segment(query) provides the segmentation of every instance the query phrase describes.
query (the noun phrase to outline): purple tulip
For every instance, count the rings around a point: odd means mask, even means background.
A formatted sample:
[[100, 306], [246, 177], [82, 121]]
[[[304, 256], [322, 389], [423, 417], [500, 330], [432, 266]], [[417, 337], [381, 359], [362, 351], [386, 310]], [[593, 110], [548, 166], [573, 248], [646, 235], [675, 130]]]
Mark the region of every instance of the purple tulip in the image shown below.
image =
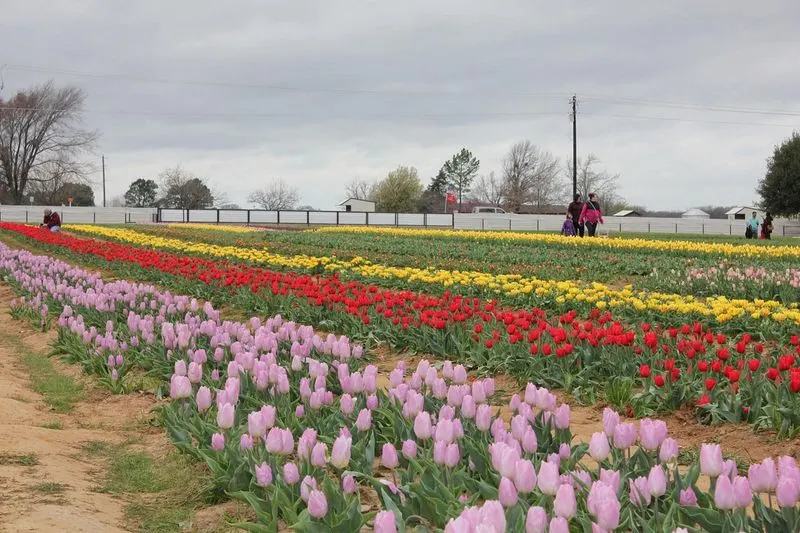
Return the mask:
[[644, 477], [639, 477], [634, 480], [629, 478], [629, 498], [632, 504], [641, 507], [647, 507], [651, 502], [651, 495], [649, 489], [648, 478]]
[[253, 439], [250, 435], [245, 433], [241, 435], [240, 440], [240, 450], [249, 450], [253, 448]]
[[787, 476], [783, 476], [779, 478], [776, 487], [776, 498], [779, 506], [786, 508], [794, 508], [800, 498], [800, 484], [794, 479]]
[[614, 429], [613, 438], [615, 447], [623, 450], [631, 447], [635, 443], [637, 436], [637, 431], [635, 425], [628, 423], [619, 423]]
[[300, 494], [301, 498], [304, 502], [308, 503], [311, 491], [319, 489], [316, 480], [310, 476], [305, 476], [300, 484]]

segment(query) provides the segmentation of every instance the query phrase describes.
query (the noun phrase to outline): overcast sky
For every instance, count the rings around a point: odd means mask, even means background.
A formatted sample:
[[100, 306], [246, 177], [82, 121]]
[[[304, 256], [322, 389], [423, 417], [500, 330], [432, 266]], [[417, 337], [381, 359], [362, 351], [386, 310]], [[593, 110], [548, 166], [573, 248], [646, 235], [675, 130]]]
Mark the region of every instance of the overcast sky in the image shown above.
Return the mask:
[[[303, 204], [329, 209], [344, 199], [343, 186], [355, 176], [374, 180], [400, 164], [416, 166], [425, 184], [447, 158], [466, 145], [481, 160], [481, 173], [500, 171], [503, 155], [514, 142], [527, 139], [565, 160], [572, 156], [568, 100], [572, 93], [579, 95], [578, 156], [595, 153], [608, 171], [620, 174], [621, 194], [632, 203], [653, 209], [682, 208], [706, 204], [751, 204], [756, 198], [754, 189], [774, 145], [800, 127], [800, 8], [798, 0], [543, 1], [535, 0], [278, 1], [140, 0], [0, 0], [1, 63], [6, 99], [17, 90], [50, 79], [86, 89], [86, 124], [102, 133], [97, 152], [107, 156], [107, 198], [123, 194], [132, 179], [156, 177], [162, 169], [178, 164], [202, 177], [244, 207], [248, 193], [278, 176], [299, 188]], [[98, 204], [102, 199], [98, 172], [95, 187]]]

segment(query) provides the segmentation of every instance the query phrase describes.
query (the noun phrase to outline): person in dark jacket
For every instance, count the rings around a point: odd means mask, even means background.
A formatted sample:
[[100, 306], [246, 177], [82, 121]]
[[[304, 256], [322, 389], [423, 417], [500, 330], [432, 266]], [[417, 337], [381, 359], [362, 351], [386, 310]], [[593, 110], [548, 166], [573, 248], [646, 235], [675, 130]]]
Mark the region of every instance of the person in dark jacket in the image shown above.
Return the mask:
[[58, 213], [54, 212], [50, 209], [45, 209], [44, 214], [44, 218], [43, 223], [40, 227], [46, 228], [53, 232], [56, 232], [60, 231], [61, 222], [60, 217]]
[[574, 228], [574, 235], [584, 237], [584, 225], [580, 219], [581, 214], [583, 207], [580, 194], [575, 194], [573, 201], [569, 204], [567, 214], [572, 219]]
[[765, 217], [761, 226], [761, 238], [767, 240], [771, 239], [771, 234], [773, 230], [773, 218], [771, 213], [767, 212]]

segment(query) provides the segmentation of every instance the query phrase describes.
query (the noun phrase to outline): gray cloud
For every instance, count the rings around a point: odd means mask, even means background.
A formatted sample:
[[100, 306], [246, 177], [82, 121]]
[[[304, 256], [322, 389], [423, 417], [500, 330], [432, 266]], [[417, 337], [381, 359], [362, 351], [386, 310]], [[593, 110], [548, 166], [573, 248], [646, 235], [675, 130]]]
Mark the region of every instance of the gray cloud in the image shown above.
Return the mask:
[[[353, 1], [264, 2], [243, 0], [234, 3], [76, 0], [65, 2], [0, 0], [4, 42], [13, 44], [0, 58], [7, 65], [5, 93], [49, 79], [81, 86], [88, 92], [86, 123], [103, 131], [100, 147], [109, 161], [109, 197], [123, 193], [130, 181], [179, 163], [225, 190], [232, 200], [244, 204], [247, 193], [277, 175], [298, 185], [306, 203], [329, 209], [341, 199], [343, 186], [353, 176], [377, 178], [401, 163], [417, 166], [424, 178], [434, 175], [443, 161], [465, 145], [483, 161], [481, 171], [499, 170], [504, 153], [513, 142], [526, 138], [564, 158], [572, 154], [567, 100], [574, 91], [580, 96], [579, 153], [595, 152], [610, 171], [621, 173], [622, 194], [633, 202], [653, 208], [678, 208], [710, 203], [750, 203], [770, 149], [800, 123], [799, 117], [712, 111], [711, 106], [800, 112], [800, 40], [800, 6], [793, 0], [690, 2], [578, 1], [564, 5], [532, 0], [405, 2]], [[645, 101], [697, 103], [704, 107], [654, 105]], [[14, 65], [43, 67], [42, 71], [15, 69]], [[70, 75], [76, 71], [99, 76]]]

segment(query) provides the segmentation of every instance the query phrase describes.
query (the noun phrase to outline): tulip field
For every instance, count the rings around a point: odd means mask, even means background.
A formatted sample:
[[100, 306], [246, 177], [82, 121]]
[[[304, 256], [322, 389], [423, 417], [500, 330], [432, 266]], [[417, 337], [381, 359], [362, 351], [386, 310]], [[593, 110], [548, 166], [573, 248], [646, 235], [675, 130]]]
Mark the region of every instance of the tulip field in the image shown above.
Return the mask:
[[[216, 492], [251, 507], [254, 520], [232, 525], [245, 531], [376, 532], [547, 532], [800, 531], [800, 465], [787, 453], [741, 465], [724, 455], [725, 439], [689, 449], [663, 421], [676, 412], [689, 413], [699, 426], [745, 425], [780, 442], [797, 441], [800, 430], [800, 249], [790, 242], [682, 241], [631, 239], [572, 239], [543, 233], [471, 232], [391, 228], [331, 228], [292, 232], [210, 225], [65, 226], [60, 234], [21, 224], [0, 223], [0, 277], [16, 294], [10, 314], [34, 329], [55, 331], [53, 351], [118, 395], [138, 391], [147, 375], [162, 424], [177, 449], [209, 469]], [[575, 436], [573, 410], [594, 405], [603, 419], [585, 439]]]

